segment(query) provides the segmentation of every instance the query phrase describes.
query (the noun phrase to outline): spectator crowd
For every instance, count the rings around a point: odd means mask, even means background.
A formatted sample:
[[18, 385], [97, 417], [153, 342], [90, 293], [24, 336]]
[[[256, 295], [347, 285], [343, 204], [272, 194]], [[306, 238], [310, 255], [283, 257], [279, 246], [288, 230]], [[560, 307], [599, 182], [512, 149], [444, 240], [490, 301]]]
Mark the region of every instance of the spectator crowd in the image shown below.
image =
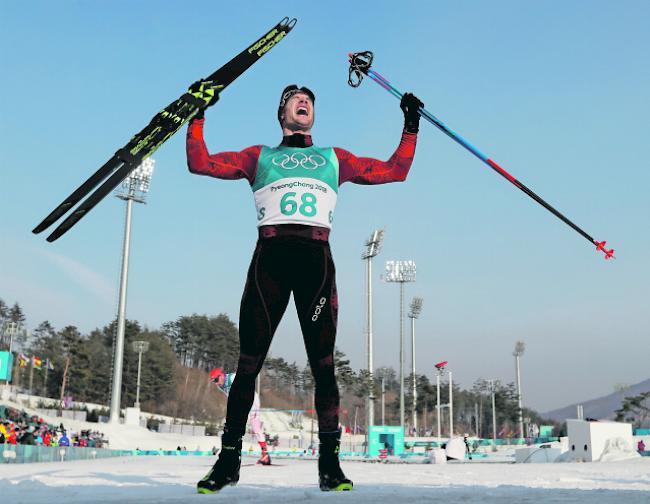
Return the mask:
[[62, 422], [58, 427], [47, 422], [35, 415], [30, 415], [23, 411], [13, 408], [0, 405], [0, 444], [27, 445], [60, 447], [90, 447], [103, 448], [107, 443], [102, 433], [89, 430], [82, 430], [78, 433], [68, 432]]

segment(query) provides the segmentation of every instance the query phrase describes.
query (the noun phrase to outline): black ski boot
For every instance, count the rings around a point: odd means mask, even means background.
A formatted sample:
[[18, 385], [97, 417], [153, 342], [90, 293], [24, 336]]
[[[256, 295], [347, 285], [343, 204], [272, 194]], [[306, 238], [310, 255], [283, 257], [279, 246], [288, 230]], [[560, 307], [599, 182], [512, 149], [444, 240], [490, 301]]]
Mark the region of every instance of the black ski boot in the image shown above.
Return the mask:
[[205, 477], [197, 483], [197, 492], [203, 494], [210, 494], [218, 492], [224, 487], [228, 485], [234, 486], [238, 482], [240, 474], [242, 442], [242, 436], [234, 435], [224, 431], [222, 438], [222, 448], [217, 461]]
[[318, 464], [319, 478], [319, 486], [322, 491], [347, 491], [352, 490], [353, 486], [352, 481], [346, 478], [340, 467], [339, 460], [339, 455], [340, 439], [341, 431], [330, 433], [319, 433], [320, 444]]

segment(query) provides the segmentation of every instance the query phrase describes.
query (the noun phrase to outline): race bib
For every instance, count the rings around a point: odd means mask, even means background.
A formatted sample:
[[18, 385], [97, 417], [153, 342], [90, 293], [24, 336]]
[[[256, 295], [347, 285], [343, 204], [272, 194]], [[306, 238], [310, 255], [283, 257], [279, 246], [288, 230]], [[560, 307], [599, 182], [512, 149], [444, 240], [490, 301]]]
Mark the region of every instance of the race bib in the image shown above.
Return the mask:
[[253, 188], [259, 226], [278, 224], [300, 224], [331, 228], [338, 190], [338, 161], [332, 148], [323, 149], [315, 147], [301, 148], [280, 147], [272, 149], [263, 146], [258, 163], [258, 168]]

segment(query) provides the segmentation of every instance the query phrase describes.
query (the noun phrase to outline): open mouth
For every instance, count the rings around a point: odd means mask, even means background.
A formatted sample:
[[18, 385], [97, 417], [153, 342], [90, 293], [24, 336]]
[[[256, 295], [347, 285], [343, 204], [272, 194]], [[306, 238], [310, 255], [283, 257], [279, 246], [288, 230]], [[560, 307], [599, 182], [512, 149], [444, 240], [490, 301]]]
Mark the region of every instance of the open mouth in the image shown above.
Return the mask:
[[296, 112], [297, 115], [308, 115], [308, 110], [304, 107], [299, 107]]

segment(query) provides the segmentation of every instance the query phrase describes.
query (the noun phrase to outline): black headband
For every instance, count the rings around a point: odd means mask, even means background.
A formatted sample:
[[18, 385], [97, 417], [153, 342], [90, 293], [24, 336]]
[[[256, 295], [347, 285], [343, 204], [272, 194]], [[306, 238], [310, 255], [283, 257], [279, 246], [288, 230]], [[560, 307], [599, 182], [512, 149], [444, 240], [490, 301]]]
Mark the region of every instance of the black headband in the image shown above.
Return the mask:
[[313, 105], [315, 102], [315, 95], [309, 88], [305, 87], [299, 87], [294, 84], [288, 86], [283, 90], [280, 101], [278, 109], [278, 119], [281, 123], [281, 115], [283, 111], [287, 101], [294, 95], [299, 93], [303, 93], [307, 95], [311, 100]]

